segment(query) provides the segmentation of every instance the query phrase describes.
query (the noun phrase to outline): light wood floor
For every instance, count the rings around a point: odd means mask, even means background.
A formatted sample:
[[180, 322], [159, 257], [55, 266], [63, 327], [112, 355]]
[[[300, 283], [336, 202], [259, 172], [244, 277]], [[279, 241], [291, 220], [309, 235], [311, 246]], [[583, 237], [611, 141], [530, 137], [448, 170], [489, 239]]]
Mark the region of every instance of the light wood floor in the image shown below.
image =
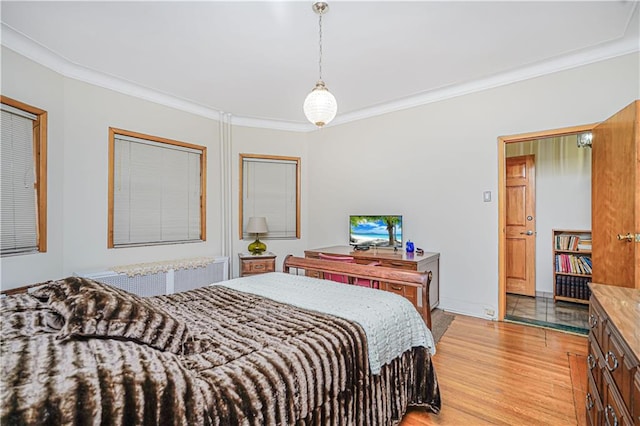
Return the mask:
[[587, 337], [505, 322], [497, 322], [457, 315], [455, 319], [436, 347], [437, 352], [433, 359], [441, 390], [442, 406], [439, 416], [415, 409], [409, 410], [400, 426], [433, 425], [475, 425], [494, 424], [517, 425], [586, 425], [584, 404], [586, 391], [586, 367]]

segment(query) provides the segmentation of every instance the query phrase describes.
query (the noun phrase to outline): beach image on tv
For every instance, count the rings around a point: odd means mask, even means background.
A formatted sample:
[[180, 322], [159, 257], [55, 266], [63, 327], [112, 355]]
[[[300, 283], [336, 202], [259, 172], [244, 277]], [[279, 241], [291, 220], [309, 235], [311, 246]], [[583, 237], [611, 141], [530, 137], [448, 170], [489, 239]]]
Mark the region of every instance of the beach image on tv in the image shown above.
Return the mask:
[[397, 215], [393, 216], [350, 216], [350, 244], [355, 245], [374, 245], [378, 247], [402, 247], [402, 216]]

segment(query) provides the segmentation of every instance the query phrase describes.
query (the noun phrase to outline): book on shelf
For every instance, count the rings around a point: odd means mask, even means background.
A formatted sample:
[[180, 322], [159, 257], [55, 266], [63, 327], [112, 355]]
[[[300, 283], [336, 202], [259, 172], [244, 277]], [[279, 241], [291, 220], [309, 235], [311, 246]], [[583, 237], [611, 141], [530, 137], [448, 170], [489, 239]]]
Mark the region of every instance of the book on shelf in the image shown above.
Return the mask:
[[589, 277], [584, 277], [560, 275], [556, 277], [556, 295], [558, 296], [583, 300], [588, 300], [590, 296], [590, 290], [588, 287]]
[[578, 242], [576, 246], [576, 250], [581, 251], [591, 251], [592, 249], [592, 239], [591, 234], [582, 234], [578, 235]]
[[555, 272], [589, 275], [591, 274], [591, 259], [588, 255], [564, 254], [555, 254]]
[[590, 251], [592, 246], [591, 234], [576, 234], [562, 233], [555, 236], [555, 249], [558, 250], [581, 251]]

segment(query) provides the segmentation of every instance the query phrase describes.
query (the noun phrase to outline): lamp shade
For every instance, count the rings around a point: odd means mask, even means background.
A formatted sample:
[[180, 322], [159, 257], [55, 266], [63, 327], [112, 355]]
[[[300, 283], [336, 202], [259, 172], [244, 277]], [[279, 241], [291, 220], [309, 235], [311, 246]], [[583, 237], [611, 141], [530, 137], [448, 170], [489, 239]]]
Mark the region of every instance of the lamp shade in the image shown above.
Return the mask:
[[319, 80], [314, 88], [307, 96], [304, 102], [303, 108], [305, 115], [309, 121], [319, 127], [321, 127], [333, 120], [337, 112], [337, 103], [335, 98], [328, 90], [322, 80]]
[[249, 233], [267, 233], [268, 229], [266, 219], [265, 217], [250, 217], [247, 225], [246, 232]]

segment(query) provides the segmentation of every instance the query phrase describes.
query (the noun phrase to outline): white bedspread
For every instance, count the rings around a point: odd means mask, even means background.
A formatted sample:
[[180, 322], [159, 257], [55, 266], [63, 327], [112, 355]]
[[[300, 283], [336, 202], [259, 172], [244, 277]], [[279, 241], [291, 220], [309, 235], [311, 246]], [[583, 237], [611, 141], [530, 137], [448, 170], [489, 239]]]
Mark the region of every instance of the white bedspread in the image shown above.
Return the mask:
[[356, 322], [364, 329], [367, 339], [370, 367], [372, 374], [379, 374], [381, 367], [411, 348], [420, 346], [429, 348], [431, 355], [435, 354], [435, 345], [432, 334], [413, 305], [403, 297], [390, 292], [344, 284], [307, 277], [276, 272], [234, 279], [211, 285], [222, 285], [240, 291], [259, 295], [280, 302], [332, 315]]

